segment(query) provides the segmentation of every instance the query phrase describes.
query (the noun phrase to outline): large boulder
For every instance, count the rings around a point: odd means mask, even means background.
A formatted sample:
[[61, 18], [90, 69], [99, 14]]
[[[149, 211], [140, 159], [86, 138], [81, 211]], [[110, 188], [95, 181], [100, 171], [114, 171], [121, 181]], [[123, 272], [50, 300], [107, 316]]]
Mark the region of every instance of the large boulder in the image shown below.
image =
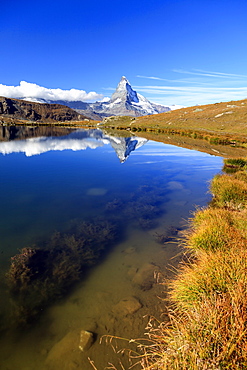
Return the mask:
[[82, 359], [81, 352], [87, 351], [93, 343], [93, 333], [83, 330], [75, 330], [68, 333], [58, 342], [53, 346], [49, 352], [45, 362], [46, 368], [52, 370], [56, 369], [63, 370], [72, 370], [81, 368]]

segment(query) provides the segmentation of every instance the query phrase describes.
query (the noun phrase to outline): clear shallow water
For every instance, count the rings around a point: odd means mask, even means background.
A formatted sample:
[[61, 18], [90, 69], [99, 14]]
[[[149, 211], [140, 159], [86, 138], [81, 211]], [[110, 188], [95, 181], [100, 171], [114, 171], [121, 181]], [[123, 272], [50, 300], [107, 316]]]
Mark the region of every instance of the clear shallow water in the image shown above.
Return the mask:
[[[98, 344], [101, 335], [110, 334], [130, 338], [143, 336], [147, 320], [146, 315], [160, 316], [165, 304], [156, 297], [162, 295], [162, 287], [154, 282], [152, 273], [161, 271], [165, 276], [169, 276], [169, 264], [177, 264], [179, 248], [170, 238], [186, 226], [186, 221], [196, 206], [205, 206], [209, 200], [208, 182], [222, 168], [222, 159], [203, 153], [138, 138], [127, 139], [108, 136], [98, 130], [62, 132], [50, 132], [48, 136], [40, 136], [38, 132], [17, 133], [14, 140], [0, 142], [0, 188], [1, 206], [0, 221], [1, 306], [1, 369], [92, 369], [87, 358], [92, 358], [99, 369], [103, 369], [112, 358], [111, 348]], [[9, 295], [5, 275], [10, 267], [10, 258], [17, 254], [22, 248], [35, 245], [44, 251], [64, 247], [65, 234], [80, 239], [79, 233], [71, 225], [79, 225], [83, 222], [93, 223], [99, 235], [83, 236], [92, 249], [97, 250], [93, 265], [80, 274], [80, 280], [73, 284], [64, 284], [61, 294], [50, 294], [46, 300], [35, 306], [35, 316], [31, 310], [22, 315], [27, 325], [19, 327], [20, 315], [16, 315], [16, 308], [21, 304], [14, 294]], [[77, 338], [81, 329], [92, 331], [95, 336], [95, 344], [84, 354], [78, 350]], [[102, 238], [106, 227], [97, 228], [104, 222], [114, 225], [112, 240]], [[137, 308], [135, 312], [126, 313], [126, 303], [129, 299]], [[52, 245], [51, 238], [55, 231], [60, 232], [60, 238]], [[97, 238], [101, 240], [104, 250], [98, 253]], [[56, 249], [50, 256], [55, 259], [60, 250]]]

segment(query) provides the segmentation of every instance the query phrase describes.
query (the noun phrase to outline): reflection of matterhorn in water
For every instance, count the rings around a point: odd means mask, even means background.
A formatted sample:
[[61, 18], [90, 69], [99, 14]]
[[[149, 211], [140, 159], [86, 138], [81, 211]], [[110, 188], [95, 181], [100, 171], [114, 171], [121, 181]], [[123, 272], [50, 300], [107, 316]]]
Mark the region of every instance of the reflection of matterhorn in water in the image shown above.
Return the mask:
[[114, 149], [121, 163], [125, 162], [131, 152], [139, 148], [147, 142], [147, 139], [136, 137], [117, 137], [105, 134], [101, 130], [97, 129], [85, 130], [82, 129], [73, 131], [67, 135], [59, 136], [56, 131], [56, 136], [44, 136], [32, 137], [32, 131], [30, 131], [30, 137], [28, 138], [28, 132], [25, 131], [26, 140], [12, 140], [0, 142], [0, 153], [7, 154], [21, 152], [28, 156], [38, 155], [50, 151], [56, 151], [71, 150], [75, 151], [84, 150], [88, 148], [95, 149], [103, 146], [106, 144], [110, 144]]
[[131, 152], [139, 148], [147, 142], [148, 140], [143, 138], [137, 137], [128, 137], [126, 138], [122, 137], [106, 136], [105, 138], [109, 140], [111, 145], [114, 149], [121, 163], [125, 162], [126, 160], [129, 156]]

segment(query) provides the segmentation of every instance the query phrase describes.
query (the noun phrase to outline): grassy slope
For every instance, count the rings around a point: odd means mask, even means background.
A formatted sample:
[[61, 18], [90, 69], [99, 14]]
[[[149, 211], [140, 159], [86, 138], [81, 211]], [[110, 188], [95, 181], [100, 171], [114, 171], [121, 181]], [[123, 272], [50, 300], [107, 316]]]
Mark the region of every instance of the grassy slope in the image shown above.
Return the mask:
[[121, 129], [142, 130], [152, 131], [157, 129], [168, 131], [175, 130], [190, 130], [194, 132], [211, 134], [213, 135], [234, 136], [243, 138], [247, 140], [247, 99], [245, 100], [199, 106], [190, 107], [150, 116], [139, 117], [134, 119], [130, 117], [118, 117], [107, 120], [107, 122], [103, 125], [114, 127]]
[[154, 126], [157, 125], [162, 128], [172, 128], [189, 129], [201, 131], [206, 131], [212, 133], [222, 133], [232, 135], [244, 135], [247, 139], [247, 100], [242, 100], [240, 101], [235, 101], [224, 103], [220, 103], [200, 106], [185, 108], [178, 110], [168, 112], [164, 114], [154, 115], [149, 123], [149, 117], [141, 117], [136, 120], [137, 126], [150, 125]]

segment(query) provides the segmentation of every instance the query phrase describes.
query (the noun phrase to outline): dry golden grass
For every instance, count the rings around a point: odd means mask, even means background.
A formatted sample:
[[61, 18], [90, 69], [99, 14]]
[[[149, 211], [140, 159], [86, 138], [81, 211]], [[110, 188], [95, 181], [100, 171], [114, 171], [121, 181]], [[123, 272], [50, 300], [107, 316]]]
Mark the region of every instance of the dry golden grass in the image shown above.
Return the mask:
[[[240, 174], [216, 176], [211, 187], [217, 200], [211, 207], [197, 212], [192, 220], [192, 227], [186, 238], [186, 247], [193, 252], [193, 259], [189, 262], [182, 264], [175, 279], [170, 284], [170, 296], [175, 308], [175, 312], [171, 317], [171, 326], [164, 331], [161, 325], [160, 330], [167, 339], [167, 344], [163, 347], [164, 365], [162, 369], [198, 369], [202, 370], [241, 369], [247, 369], [247, 214], [245, 202], [246, 179], [244, 170], [242, 180], [238, 180]], [[236, 204], [243, 204], [241, 208], [236, 209]]]
[[211, 183], [211, 191], [214, 196], [213, 205], [219, 207], [223, 207], [227, 208], [238, 209], [246, 207], [247, 201], [247, 182], [243, 180], [240, 180], [237, 176], [224, 174], [215, 176]]
[[167, 128], [174, 129], [178, 128], [183, 129], [189, 129], [207, 132], [222, 133], [231, 135], [234, 134], [247, 136], [247, 99], [244, 100], [198, 106], [185, 108], [156, 115], [151, 116], [139, 117], [136, 120], [132, 125], [151, 127], [159, 126], [159, 128]]

